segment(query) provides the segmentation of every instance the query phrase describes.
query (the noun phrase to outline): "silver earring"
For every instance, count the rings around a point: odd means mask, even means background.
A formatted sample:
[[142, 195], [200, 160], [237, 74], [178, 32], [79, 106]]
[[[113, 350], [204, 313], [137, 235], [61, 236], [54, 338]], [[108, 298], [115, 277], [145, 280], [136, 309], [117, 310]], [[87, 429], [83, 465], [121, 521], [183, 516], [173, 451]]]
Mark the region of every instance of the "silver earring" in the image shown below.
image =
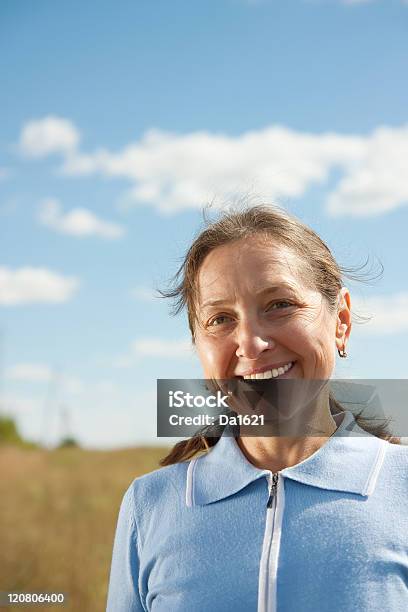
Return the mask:
[[341, 358], [347, 358], [347, 354], [345, 350], [345, 344], [342, 349], [338, 349], [338, 353]]

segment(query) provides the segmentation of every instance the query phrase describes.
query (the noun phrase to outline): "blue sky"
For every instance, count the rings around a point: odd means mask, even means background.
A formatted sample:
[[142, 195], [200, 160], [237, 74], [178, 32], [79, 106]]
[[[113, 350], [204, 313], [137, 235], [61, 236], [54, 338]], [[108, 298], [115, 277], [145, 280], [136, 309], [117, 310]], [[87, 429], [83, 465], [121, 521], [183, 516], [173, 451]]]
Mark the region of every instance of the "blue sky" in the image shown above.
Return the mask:
[[89, 447], [111, 447], [155, 440], [155, 379], [200, 377], [200, 368], [190, 349], [185, 317], [169, 318], [167, 303], [152, 298], [152, 288], [168, 280], [201, 222], [200, 206], [211, 200], [221, 202], [249, 190], [265, 201], [278, 202], [318, 230], [342, 263], [352, 265], [378, 256], [386, 268], [382, 279], [373, 286], [351, 286], [359, 312], [373, 314], [371, 323], [354, 328], [349, 359], [339, 365], [337, 375], [371, 378], [407, 378], [405, 347], [408, 336], [408, 282], [407, 278], [408, 164], [408, 3], [401, 0], [343, 2], [339, 0], [241, 0], [108, 2], [104, 0], [64, 4], [41, 0], [34, 3], [3, 0], [0, 10], [0, 43], [2, 127], [0, 137], [0, 274], [1, 390], [3, 410], [15, 416], [25, 435], [52, 443], [69, 430]]

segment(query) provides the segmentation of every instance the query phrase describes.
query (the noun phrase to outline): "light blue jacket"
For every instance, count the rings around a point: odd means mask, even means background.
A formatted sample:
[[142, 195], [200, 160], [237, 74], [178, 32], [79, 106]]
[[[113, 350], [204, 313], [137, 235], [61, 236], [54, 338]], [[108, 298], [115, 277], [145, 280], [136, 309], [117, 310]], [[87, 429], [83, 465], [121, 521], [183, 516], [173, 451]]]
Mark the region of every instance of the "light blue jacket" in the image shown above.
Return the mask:
[[161, 469], [134, 480], [124, 495], [119, 515], [114, 545], [107, 606], [109, 612], [408, 612], [408, 448], [386, 442], [364, 432], [357, 426], [351, 413], [347, 411], [338, 430], [318, 451], [300, 464], [281, 470], [274, 479], [271, 472], [257, 468], [247, 461], [233, 437], [223, 436], [207, 455]]

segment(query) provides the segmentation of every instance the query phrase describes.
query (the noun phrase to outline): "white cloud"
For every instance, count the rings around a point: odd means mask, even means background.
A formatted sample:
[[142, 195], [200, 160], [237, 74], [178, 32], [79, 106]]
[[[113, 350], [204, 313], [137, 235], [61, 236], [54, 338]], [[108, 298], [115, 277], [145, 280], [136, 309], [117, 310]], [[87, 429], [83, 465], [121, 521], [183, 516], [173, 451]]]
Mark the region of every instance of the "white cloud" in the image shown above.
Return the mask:
[[127, 207], [142, 204], [154, 206], [163, 213], [171, 213], [186, 209], [201, 207], [208, 201], [224, 201], [241, 193], [254, 192], [271, 201], [300, 197], [313, 185], [324, 183], [334, 169], [341, 175], [327, 199], [327, 212], [332, 215], [370, 216], [384, 213], [408, 203], [408, 184], [406, 180], [406, 160], [408, 156], [408, 126], [392, 128], [381, 126], [368, 135], [342, 134], [331, 132], [316, 134], [296, 131], [282, 126], [270, 126], [260, 130], [247, 132], [234, 137], [202, 131], [180, 135], [151, 129], [138, 141], [115, 153], [101, 148], [90, 154], [74, 150], [64, 157], [62, 170], [66, 175], [77, 176], [94, 174], [127, 179], [131, 186], [121, 203]]
[[118, 239], [125, 233], [125, 229], [121, 225], [111, 222], [105, 221], [97, 217], [94, 213], [87, 209], [81, 208], [76, 208], [64, 214], [60, 203], [55, 199], [47, 199], [41, 205], [39, 213], [39, 221], [44, 225], [58, 232], [78, 237], [98, 236], [103, 238], [112, 239]]
[[395, 294], [372, 296], [365, 299], [353, 299], [352, 306], [359, 315], [370, 316], [371, 320], [360, 325], [356, 325], [355, 329], [371, 335], [384, 335], [408, 332], [408, 291]]
[[12, 269], [7, 267], [0, 267], [0, 304], [5, 306], [36, 303], [60, 303], [65, 302], [73, 296], [79, 287], [79, 279], [72, 277], [65, 277], [59, 274], [44, 268], [25, 267], [16, 269]]
[[407, 173], [408, 151], [408, 127], [404, 128], [379, 128], [370, 136], [366, 139], [364, 152], [358, 164], [350, 168], [349, 172], [341, 179], [333, 193], [329, 196], [327, 209], [331, 215], [346, 215], [358, 217], [366, 217], [385, 213], [408, 203], [408, 188]]
[[48, 383], [53, 381], [59, 393], [71, 395], [77, 395], [84, 392], [84, 384], [80, 379], [64, 373], [57, 368], [51, 368], [49, 365], [41, 363], [18, 363], [5, 368], [5, 378], [9, 381], [13, 382], [34, 383]]
[[21, 363], [7, 368], [6, 367], [5, 376], [8, 380], [28, 382], [47, 382], [51, 379], [52, 371], [46, 364]]
[[181, 340], [177, 341], [165, 340], [157, 338], [147, 338], [143, 339], [139, 339], [133, 342], [131, 346], [131, 350], [134, 355], [138, 355], [156, 357], [183, 358], [191, 355], [191, 341], [187, 340]]
[[29, 157], [40, 158], [55, 153], [61, 153], [68, 154], [74, 151], [79, 144], [80, 136], [79, 132], [70, 120], [53, 116], [48, 116], [38, 120], [32, 120], [26, 123], [23, 127], [20, 136], [19, 148], [23, 154]]
[[86, 388], [82, 380], [78, 379], [78, 378], [66, 375], [63, 375], [61, 379], [62, 388], [64, 392], [70, 395], [78, 395], [83, 393]]
[[113, 366], [120, 368], [129, 368], [135, 364], [139, 358], [147, 358], [152, 357], [170, 359], [184, 359], [193, 357], [193, 351], [191, 341], [186, 339], [180, 340], [166, 340], [158, 338], [140, 338], [132, 342], [130, 348], [126, 353], [119, 356], [114, 359]]
[[175, 212], [186, 208], [200, 207], [216, 194], [221, 201], [240, 191], [254, 190], [273, 201], [302, 196], [311, 185], [325, 182], [331, 171], [336, 168], [343, 172], [343, 177], [328, 197], [327, 210], [330, 215], [352, 215], [366, 216], [383, 213], [408, 203], [408, 186], [405, 176], [404, 162], [408, 157], [408, 128], [380, 128], [368, 136], [340, 135], [334, 133], [312, 134], [296, 132], [283, 127], [274, 126], [260, 131], [247, 133], [235, 138], [202, 132], [179, 136], [151, 130], [138, 144], [131, 145], [118, 154], [100, 150], [93, 155], [72, 156], [65, 164], [65, 172], [72, 174], [86, 174], [94, 172], [126, 178], [135, 183], [127, 195], [127, 203], [146, 203], [155, 206], [162, 212]]
[[155, 130], [147, 133], [140, 142], [129, 146], [119, 153], [100, 151], [90, 155], [75, 155], [67, 159], [63, 168], [65, 173], [73, 175], [88, 174], [98, 172], [104, 175], [126, 178], [135, 184], [128, 194], [129, 202], [153, 204], [163, 212], [172, 212], [191, 207], [200, 207], [215, 194], [223, 199], [242, 190], [246, 191], [253, 188], [272, 199], [301, 196], [311, 184], [325, 181], [333, 165], [349, 166], [360, 159], [364, 151], [364, 139], [357, 136], [344, 136], [330, 133], [319, 135], [299, 133], [284, 127], [275, 126], [234, 137], [203, 132], [180, 135], [166, 133]]
[[2, 414], [5, 414], [12, 417], [18, 417], [23, 416], [31, 418], [40, 410], [40, 403], [38, 399], [32, 396], [28, 397], [11, 393], [4, 393], [0, 395], [0, 405]]

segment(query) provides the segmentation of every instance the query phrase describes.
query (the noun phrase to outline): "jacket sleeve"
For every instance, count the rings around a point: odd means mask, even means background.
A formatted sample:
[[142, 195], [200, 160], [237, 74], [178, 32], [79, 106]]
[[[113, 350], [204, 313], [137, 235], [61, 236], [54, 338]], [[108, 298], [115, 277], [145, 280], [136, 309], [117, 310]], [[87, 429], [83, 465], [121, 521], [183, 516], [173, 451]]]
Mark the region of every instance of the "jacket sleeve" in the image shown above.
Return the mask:
[[138, 587], [139, 569], [139, 562], [136, 523], [134, 517], [132, 485], [126, 492], [122, 501], [119, 513], [114, 541], [110, 574], [107, 602], [107, 612], [145, 612], [140, 596]]

